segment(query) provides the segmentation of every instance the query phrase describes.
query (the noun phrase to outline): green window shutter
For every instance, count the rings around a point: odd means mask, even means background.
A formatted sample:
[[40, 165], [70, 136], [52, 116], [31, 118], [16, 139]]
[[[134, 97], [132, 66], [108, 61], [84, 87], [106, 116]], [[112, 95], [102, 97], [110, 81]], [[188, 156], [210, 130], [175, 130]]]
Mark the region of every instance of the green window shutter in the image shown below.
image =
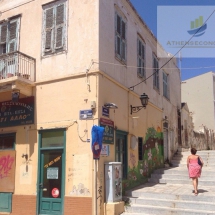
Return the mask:
[[1, 26], [0, 24], [0, 45], [2, 43], [6, 43], [7, 39], [7, 25], [6, 24], [2, 24]]
[[11, 212], [12, 204], [12, 193], [0, 193], [0, 212]]
[[64, 33], [65, 17], [65, 4], [61, 4], [56, 7], [56, 17], [55, 24], [56, 22], [55, 37], [55, 49], [59, 49], [63, 47], [64, 45]]
[[55, 38], [53, 38], [54, 34], [53, 36], [54, 22], [54, 8], [50, 8], [44, 11], [45, 15], [45, 50], [43, 51], [47, 52], [51, 52], [52, 50], [53, 39]]
[[18, 34], [19, 28], [19, 24], [18, 20], [13, 20], [9, 22], [8, 27], [9, 30], [8, 35], [8, 47], [7, 51], [10, 52], [18, 51], [17, 50], [17, 44]]

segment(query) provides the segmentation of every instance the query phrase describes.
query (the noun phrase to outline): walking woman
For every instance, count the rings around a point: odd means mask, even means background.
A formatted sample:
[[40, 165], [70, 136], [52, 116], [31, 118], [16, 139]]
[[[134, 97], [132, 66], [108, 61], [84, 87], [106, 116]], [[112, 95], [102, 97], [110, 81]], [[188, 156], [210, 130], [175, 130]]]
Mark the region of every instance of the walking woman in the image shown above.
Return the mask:
[[[201, 171], [203, 164], [203, 161], [200, 156], [196, 155], [197, 150], [195, 148], [191, 148], [191, 155], [188, 156], [187, 161], [187, 166], [189, 174], [189, 177], [192, 178], [193, 185], [194, 189], [194, 194], [197, 195], [198, 195], [198, 179], [201, 175]], [[198, 162], [198, 158], [199, 158], [202, 164], [202, 165], [199, 165]]]

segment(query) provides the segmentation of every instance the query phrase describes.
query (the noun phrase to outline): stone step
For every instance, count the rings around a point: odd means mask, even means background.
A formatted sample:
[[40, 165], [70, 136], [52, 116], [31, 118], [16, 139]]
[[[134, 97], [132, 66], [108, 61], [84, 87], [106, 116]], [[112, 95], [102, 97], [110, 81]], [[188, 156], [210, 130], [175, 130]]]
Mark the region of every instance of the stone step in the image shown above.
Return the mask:
[[[153, 173], [158, 174], [174, 174], [187, 175], [188, 173], [187, 166], [186, 168], [176, 167], [171, 167], [173, 168], [168, 168], [158, 169], [153, 172]], [[214, 168], [206, 167], [204, 166], [202, 169], [202, 173], [209, 176], [209, 177], [215, 174], [215, 172]]]
[[125, 215], [138, 215], [142, 214], [153, 215], [204, 215], [215, 214], [214, 212], [210, 211], [202, 210], [188, 209], [172, 208], [155, 206], [139, 205], [132, 205], [132, 207], [126, 207], [126, 212], [122, 214]]
[[[190, 181], [188, 174], [188, 170], [186, 174], [163, 174], [155, 173], [151, 174], [151, 178], [162, 179], [183, 179], [187, 180], [188, 178]], [[199, 180], [205, 180], [205, 179], [207, 180], [208, 179], [208, 175], [206, 174], [202, 174]], [[215, 178], [215, 172], [211, 172], [210, 178], [211, 177]]]
[[159, 198], [145, 198], [141, 197], [136, 199], [135, 198], [133, 202], [131, 202], [132, 206], [133, 204], [138, 205], [157, 206], [173, 208], [182, 208], [180, 209], [192, 208], [198, 210], [203, 210], [215, 212], [215, 203], [209, 202], [198, 201], [198, 204], [196, 204], [196, 201], [191, 201], [181, 200], [175, 199], [177, 200], [171, 200], [161, 199], [159, 195]]
[[[192, 181], [189, 179], [162, 179], [150, 178], [149, 177], [148, 182], [153, 183], [169, 184], [192, 184]], [[215, 182], [212, 178], [211, 180], [199, 180], [199, 186], [215, 186]]]

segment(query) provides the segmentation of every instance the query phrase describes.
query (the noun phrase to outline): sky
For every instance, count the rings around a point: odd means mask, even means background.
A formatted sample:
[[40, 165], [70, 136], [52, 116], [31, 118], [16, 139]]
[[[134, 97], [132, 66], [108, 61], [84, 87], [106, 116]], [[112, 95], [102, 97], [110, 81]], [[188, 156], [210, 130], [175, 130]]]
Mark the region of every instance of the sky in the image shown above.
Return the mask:
[[[215, 8], [215, 0], [130, 0], [132, 4], [133, 4], [137, 11], [149, 28], [157, 38], [159, 41], [163, 39], [160, 28], [162, 19], [169, 21], [174, 20], [177, 23], [179, 19], [182, 23], [187, 17], [190, 19], [194, 19], [188, 16], [198, 10], [200, 16], [202, 12], [205, 8], [204, 14], [204, 22], [207, 20], [208, 29], [206, 29], [206, 33], [200, 37], [193, 37], [190, 41], [195, 40], [210, 34], [211, 40], [215, 42], [215, 31], [214, 24], [213, 20], [215, 20], [215, 11], [213, 14], [211, 13]], [[210, 71], [215, 71], [215, 56], [214, 52], [215, 50], [215, 46], [214, 48], [200, 49], [202, 48], [191, 49], [195, 52], [193, 54], [190, 48], [182, 48], [181, 53], [181, 60], [179, 66], [181, 69], [181, 80], [183, 81]], [[175, 36], [181, 33], [176, 26], [179, 26], [175, 22], [175, 27], [171, 27], [171, 22], [168, 28], [173, 30], [169, 31], [162, 31], [164, 32], [168, 32], [168, 36], [170, 39], [171, 33], [175, 35]], [[169, 9], [168, 12], [174, 12], [173, 8], [174, 9], [178, 10], [180, 15], [173, 15], [173, 18], [169, 17], [170, 15], [165, 12], [165, 9]], [[182, 6], [190, 11], [190, 14], [183, 17], [183, 10], [179, 11], [182, 7]], [[166, 50], [174, 55], [178, 52], [180, 48], [176, 49]], [[210, 26], [210, 22], [213, 26], [213, 32], [207, 32]], [[188, 40], [193, 36], [186, 34], [189, 36]], [[185, 35], [180, 34], [181, 38]], [[167, 28], [168, 26], [162, 26]], [[167, 48], [163, 46], [166, 49]]]

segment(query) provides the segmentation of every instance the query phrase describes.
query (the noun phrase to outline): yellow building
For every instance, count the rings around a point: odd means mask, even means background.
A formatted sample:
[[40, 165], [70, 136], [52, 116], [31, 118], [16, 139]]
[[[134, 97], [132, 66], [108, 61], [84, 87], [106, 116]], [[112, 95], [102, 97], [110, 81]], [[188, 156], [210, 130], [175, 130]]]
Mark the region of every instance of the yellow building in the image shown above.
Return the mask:
[[[105, 166], [108, 162], [121, 162], [122, 166], [118, 166], [116, 170], [118, 187], [114, 186], [113, 195], [121, 196], [123, 191], [145, 182], [152, 171], [162, 166], [167, 158], [171, 159], [179, 144], [178, 122], [180, 121], [180, 72], [174, 58], [161, 69], [159, 69], [169, 58], [156, 39], [135, 10], [129, 0], [116, 0], [112, 1], [100, 0], [59, 0], [55, 1], [45, 0], [13, 0], [9, 1], [1, 0], [0, 5], [0, 214], [8, 213], [13, 215], [34, 214], [66, 215], [70, 214], [83, 215], [121, 214], [124, 204], [119, 197], [116, 202], [109, 202], [107, 198], [107, 184]], [[102, 153], [99, 160], [93, 159], [91, 130], [94, 124], [105, 128]], [[144, 93], [148, 95], [150, 101], [144, 110], [138, 97]], [[165, 57], [157, 58], [157, 49]]]

